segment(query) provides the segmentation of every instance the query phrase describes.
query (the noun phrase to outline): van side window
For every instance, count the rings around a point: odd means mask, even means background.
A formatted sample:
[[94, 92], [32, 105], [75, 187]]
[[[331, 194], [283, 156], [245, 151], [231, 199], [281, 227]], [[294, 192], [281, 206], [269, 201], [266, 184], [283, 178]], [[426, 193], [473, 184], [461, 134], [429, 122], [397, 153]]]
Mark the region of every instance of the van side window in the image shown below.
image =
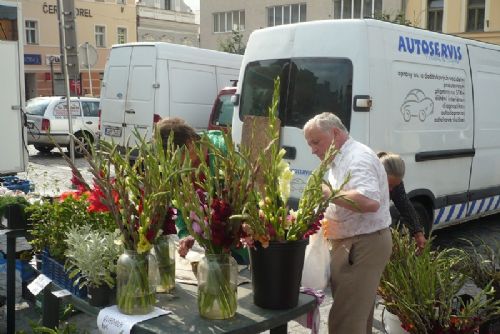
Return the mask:
[[88, 101], [82, 101], [82, 105], [83, 111], [85, 117], [98, 117], [98, 112], [99, 104], [98, 102]]
[[268, 60], [249, 63], [246, 68], [241, 92], [240, 111], [240, 120], [246, 115], [266, 116], [272, 100], [274, 79], [279, 75], [281, 84], [280, 91], [280, 97], [279, 116], [283, 125], [288, 126], [302, 128], [305, 123], [316, 114], [326, 111], [333, 112], [339, 116], [349, 130], [350, 125], [352, 105], [352, 76], [353, 70], [352, 63], [349, 59], [329, 58], [295, 58], [291, 59]]

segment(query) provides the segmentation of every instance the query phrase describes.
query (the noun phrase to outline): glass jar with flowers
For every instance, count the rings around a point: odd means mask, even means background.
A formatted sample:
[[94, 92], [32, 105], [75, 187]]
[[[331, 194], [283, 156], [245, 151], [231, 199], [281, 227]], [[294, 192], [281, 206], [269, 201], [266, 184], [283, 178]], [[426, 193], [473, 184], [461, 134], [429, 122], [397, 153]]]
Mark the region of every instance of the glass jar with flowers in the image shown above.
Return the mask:
[[[197, 266], [198, 288], [198, 305], [200, 316], [211, 319], [226, 319], [234, 316], [237, 308], [237, 266], [230, 252], [241, 247], [240, 239], [245, 236], [241, 226], [241, 215], [247, 206], [254, 202], [252, 189], [255, 179], [255, 172], [248, 164], [247, 160], [237, 152], [229, 135], [224, 135], [224, 145], [214, 145], [210, 140], [209, 136], [205, 135], [200, 139], [197, 151], [199, 164], [192, 174], [181, 174], [181, 186], [176, 198], [176, 206], [179, 210], [186, 224], [188, 231], [205, 251], [205, 257]], [[191, 165], [190, 159], [186, 153], [186, 167]]]
[[158, 236], [152, 248], [149, 268], [150, 272], [149, 276], [156, 288], [156, 292], [163, 293], [170, 293], [175, 287], [175, 238], [174, 236], [176, 232], [175, 227], [175, 221], [177, 218], [177, 210], [172, 207], [167, 210], [167, 215], [164, 221], [164, 225], [162, 235]]
[[[123, 244], [125, 251], [118, 259], [117, 268], [117, 307], [123, 314], [145, 314], [152, 311], [155, 301], [155, 292], [149, 277], [149, 253], [158, 237], [168, 230], [175, 232], [175, 226], [165, 228], [166, 217], [172, 202], [175, 181], [178, 175], [183, 172], [179, 163], [179, 154], [170, 141], [164, 148], [161, 137], [157, 134], [152, 142], [148, 142], [136, 132], [135, 139], [138, 145], [133, 149], [128, 149], [124, 152], [119, 151], [117, 145], [104, 141], [100, 143], [100, 149], [86, 154], [94, 180], [96, 190], [92, 198], [94, 206], [110, 212], [121, 233], [121, 238], [119, 242]], [[83, 182], [78, 171], [73, 167], [74, 174]]]
[[[246, 207], [246, 218], [243, 229], [247, 235], [246, 242], [250, 249], [254, 303], [261, 307], [273, 309], [284, 309], [293, 307], [297, 304], [304, 258], [305, 248], [308, 242], [308, 236], [319, 230], [323, 219], [323, 214], [330, 201], [338, 197], [343, 185], [338, 189], [334, 189], [322, 179], [329, 168], [336, 151], [332, 145], [317, 169], [312, 172], [308, 179], [296, 211], [289, 208], [287, 204], [290, 193], [290, 185], [293, 175], [288, 163], [284, 160], [285, 150], [279, 148], [279, 140], [280, 126], [277, 114], [279, 99], [279, 77], [275, 82], [272, 104], [269, 108], [267, 123], [267, 136], [270, 141], [257, 158], [260, 176], [256, 193], [258, 205]], [[323, 186], [328, 187], [332, 193], [326, 198], [323, 193]]]

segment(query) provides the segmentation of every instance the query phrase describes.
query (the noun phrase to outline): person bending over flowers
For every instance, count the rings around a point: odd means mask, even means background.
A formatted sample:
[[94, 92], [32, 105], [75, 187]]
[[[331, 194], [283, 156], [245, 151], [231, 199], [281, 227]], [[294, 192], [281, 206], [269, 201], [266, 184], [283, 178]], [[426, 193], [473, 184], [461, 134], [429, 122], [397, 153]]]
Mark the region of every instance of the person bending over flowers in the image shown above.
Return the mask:
[[[390, 258], [392, 250], [392, 240], [389, 228], [391, 221], [389, 210], [389, 193], [386, 173], [375, 153], [369, 148], [351, 138], [346, 128], [339, 118], [332, 113], [325, 112], [310, 119], [304, 126], [305, 138], [313, 153], [321, 159], [325, 159], [325, 153], [332, 143], [339, 150], [332, 163], [327, 179], [335, 189], [350, 175], [349, 180], [339, 194], [344, 196], [331, 201], [325, 212], [327, 223], [324, 227], [325, 236], [332, 240], [331, 265], [331, 284], [333, 304], [330, 310], [328, 323], [329, 333], [340, 334], [363, 334], [372, 332], [373, 308], [377, 289], [383, 271]], [[324, 191], [327, 196], [330, 191], [327, 187]]]
[[[387, 152], [378, 152], [377, 155], [382, 163], [387, 173], [388, 182], [389, 188], [390, 198], [399, 214], [390, 215], [397, 218], [393, 220], [393, 227], [395, 222], [400, 222], [406, 226], [411, 234], [414, 238], [417, 247], [420, 252], [424, 248], [427, 241], [424, 235], [423, 229], [421, 225], [416, 211], [408, 197], [404, 187], [403, 180], [405, 173], [405, 164], [402, 158], [398, 154]], [[390, 209], [394, 209], [392, 205]]]
[[[156, 128], [160, 133], [163, 143], [168, 143], [168, 139], [171, 134], [173, 135], [173, 144], [180, 148], [185, 147], [186, 151], [188, 152], [192, 167], [196, 168], [200, 163], [199, 157], [196, 151], [196, 147], [200, 142], [201, 136], [189, 125], [182, 118], [166, 118], [157, 123]], [[181, 257], [185, 257], [194, 244], [195, 240], [189, 233], [180, 211], [178, 212], [176, 221], [177, 233], [180, 239], [178, 252]], [[222, 132], [218, 130], [211, 130], [206, 133], [211, 143], [224, 151], [226, 146]], [[231, 254], [239, 264], [249, 264], [249, 257], [247, 248], [232, 248]], [[213, 167], [213, 163], [214, 156], [209, 154], [208, 148], [204, 148], [204, 155], [206, 160]]]

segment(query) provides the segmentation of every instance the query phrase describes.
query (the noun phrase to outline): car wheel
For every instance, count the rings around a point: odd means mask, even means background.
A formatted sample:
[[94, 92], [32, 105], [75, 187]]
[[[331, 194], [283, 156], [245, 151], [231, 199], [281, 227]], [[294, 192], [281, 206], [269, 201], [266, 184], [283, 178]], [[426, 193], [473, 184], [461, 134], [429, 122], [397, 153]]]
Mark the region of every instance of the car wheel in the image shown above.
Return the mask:
[[38, 151], [42, 153], [50, 153], [51, 151], [55, 146], [51, 145], [34, 145], [34, 148]]
[[418, 216], [420, 224], [422, 225], [426, 238], [428, 238], [431, 232], [432, 226], [432, 218], [429, 213], [425, 206], [422, 203], [414, 201], [416, 202], [412, 202]]
[[76, 140], [74, 144], [74, 151], [75, 157], [81, 157], [85, 156], [86, 152], [91, 152], [91, 146], [93, 142], [93, 138], [90, 135], [82, 133], [77, 133], [75, 136]]

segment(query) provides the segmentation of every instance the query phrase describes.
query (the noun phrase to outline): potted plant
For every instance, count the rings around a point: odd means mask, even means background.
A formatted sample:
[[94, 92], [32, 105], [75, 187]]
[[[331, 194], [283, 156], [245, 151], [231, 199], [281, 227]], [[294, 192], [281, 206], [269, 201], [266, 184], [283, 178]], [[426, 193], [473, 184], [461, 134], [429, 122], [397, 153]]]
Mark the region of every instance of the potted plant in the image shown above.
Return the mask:
[[484, 322], [500, 313], [500, 301], [494, 300], [493, 296], [494, 291], [491, 287], [491, 283], [487, 284], [482, 291], [468, 301], [464, 301], [457, 296], [468, 277], [460, 269], [467, 258], [465, 252], [457, 249], [431, 250], [431, 241], [417, 256], [414, 246], [413, 241], [407, 232], [400, 233], [397, 229], [393, 229], [393, 254], [383, 274], [378, 291], [379, 295], [383, 298], [386, 309], [391, 313], [397, 316], [401, 322], [401, 327], [409, 333], [461, 333], [465, 334], [477, 331], [480, 325]]
[[119, 239], [119, 231], [116, 230], [112, 232], [99, 229], [94, 229], [89, 226], [73, 227], [66, 234], [65, 240], [67, 247], [65, 253], [66, 259], [65, 268], [71, 278], [75, 279], [74, 284], [81, 288], [86, 286], [88, 291], [87, 296], [91, 305], [98, 306], [105, 306], [110, 302], [111, 292], [116, 283], [116, 263], [119, 256], [123, 253], [123, 249], [122, 245], [117, 245], [116, 241]]
[[[467, 247], [467, 253], [466, 261], [462, 263], [463, 271], [467, 274], [477, 287], [484, 289], [491, 285], [495, 291], [494, 296], [495, 300], [500, 300], [500, 280], [499, 245], [498, 243], [493, 247], [489, 245], [483, 240], [478, 240], [478, 246], [469, 240], [463, 239], [464, 242]], [[500, 315], [491, 319], [480, 327], [480, 333], [488, 333], [498, 331]]]
[[18, 228], [26, 228], [26, 223], [25, 208], [30, 205], [26, 198], [22, 195], [13, 195], [8, 194], [0, 196], [0, 221], [4, 217], [7, 221], [7, 228], [15, 229]]
[[[323, 178], [337, 152], [332, 144], [325, 157], [317, 169], [313, 171], [308, 180], [299, 203], [297, 212], [286, 206], [290, 192], [290, 184], [293, 174], [288, 163], [284, 160], [285, 150], [279, 148], [280, 125], [277, 117], [279, 98], [279, 77], [275, 82], [273, 98], [268, 114], [267, 136], [269, 143], [258, 157], [257, 161], [260, 177], [255, 195], [255, 205], [247, 205], [245, 214], [247, 218], [243, 226], [244, 230], [249, 236], [246, 240], [250, 250], [254, 303], [261, 307], [273, 309], [281, 309], [292, 308], [297, 304], [302, 272], [305, 250], [308, 240], [308, 236], [319, 230], [323, 219], [323, 214], [331, 201], [338, 197], [343, 185], [338, 189], [333, 189]], [[331, 194], [328, 198], [324, 197], [322, 189], [323, 184], [330, 188]]]
[[26, 209], [32, 227], [28, 231], [31, 244], [36, 252], [47, 251], [50, 256], [61, 263], [64, 263], [65, 259], [64, 253], [68, 246], [64, 243], [65, 235], [71, 228], [81, 226], [88, 225], [94, 228], [98, 228], [113, 231], [114, 227], [111, 217], [108, 213], [100, 212], [94, 209], [91, 203], [91, 198], [95, 195], [95, 191], [85, 191], [79, 190], [64, 193], [54, 200], [40, 200], [35, 202]]

